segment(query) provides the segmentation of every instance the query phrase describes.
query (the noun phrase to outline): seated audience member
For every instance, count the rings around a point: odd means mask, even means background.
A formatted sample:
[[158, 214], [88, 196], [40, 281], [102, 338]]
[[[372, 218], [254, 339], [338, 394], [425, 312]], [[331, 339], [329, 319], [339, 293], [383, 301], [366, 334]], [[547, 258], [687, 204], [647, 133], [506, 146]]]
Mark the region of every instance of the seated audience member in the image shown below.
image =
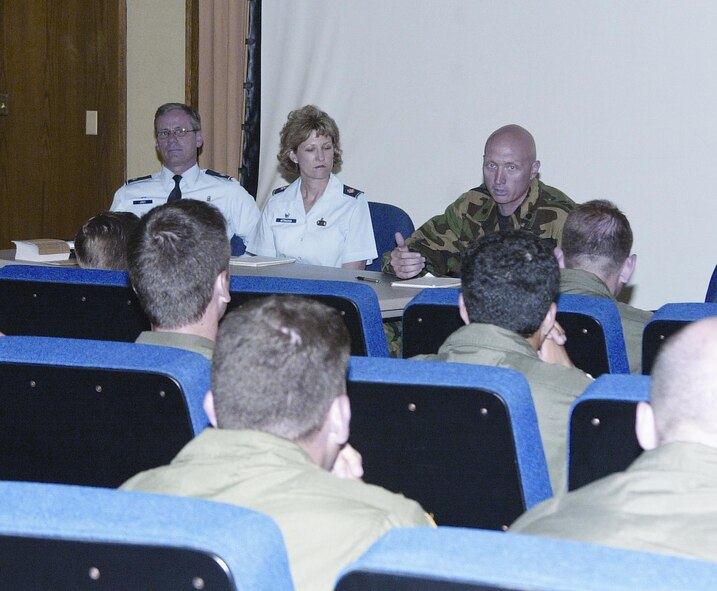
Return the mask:
[[258, 255], [296, 258], [297, 262], [325, 266], [364, 269], [377, 255], [369, 208], [363, 192], [343, 184], [333, 173], [342, 166], [342, 153], [337, 124], [329, 115], [311, 104], [290, 112], [280, 135], [279, 166], [285, 177], [295, 179], [293, 184], [275, 189], [265, 204], [249, 250]]
[[360, 456], [346, 444], [349, 435], [350, 407], [346, 391], [346, 375], [350, 348], [347, 328], [337, 311], [318, 302], [293, 296], [271, 296], [250, 301], [226, 316], [220, 327], [212, 366], [212, 392], [208, 392], [204, 407], [215, 429], [207, 429], [185, 447], [169, 465], [140, 473], [122, 486], [126, 489], [203, 498], [240, 505], [269, 514], [280, 526], [287, 546], [293, 578], [298, 591], [331, 591], [339, 571], [368, 548], [382, 533], [394, 527], [430, 525], [431, 521], [416, 502], [359, 480], [362, 473]]
[[563, 229], [562, 251], [560, 288], [561, 293], [584, 295], [611, 299], [616, 302], [620, 314], [631, 373], [641, 373], [642, 335], [645, 326], [652, 316], [651, 312], [641, 310], [615, 299], [630, 280], [636, 265], [636, 254], [630, 254], [633, 241], [633, 234], [627, 217], [611, 202], [602, 200], [593, 200], [577, 206], [568, 216]]
[[182, 199], [192, 199], [208, 202], [215, 206], [225, 217], [228, 237], [238, 236], [246, 243], [258, 220], [260, 214], [254, 199], [236, 179], [209, 169], [201, 169], [198, 164], [198, 152], [205, 141], [199, 113], [190, 106], [180, 103], [165, 103], [158, 108], [154, 117], [155, 146], [163, 167], [157, 173], [129, 180], [116, 191], [111, 207], [111, 211], [130, 211], [141, 217], [153, 208], [166, 203]]
[[128, 239], [139, 219], [136, 215], [128, 212], [103, 212], [89, 219], [80, 229], [77, 233], [74, 242], [74, 247], [77, 260], [80, 267], [85, 268], [127, 271], [127, 245]]
[[649, 403], [638, 403], [635, 431], [644, 452], [626, 471], [613, 474], [559, 497], [544, 502], [520, 517], [510, 531], [570, 539], [640, 550], [674, 554], [717, 562], [717, 395], [717, 318], [709, 318], [690, 324], [670, 338], [660, 350], [652, 373]]
[[513, 230], [491, 234], [475, 242], [464, 252], [462, 264], [462, 286], [459, 301], [460, 315], [466, 325], [450, 335], [435, 355], [425, 355], [420, 358], [512, 368], [522, 373], [529, 382], [536, 410], [553, 490], [557, 494], [566, 486], [566, 454], [569, 410], [572, 403], [590, 383], [590, 378], [571, 363], [563, 346], [565, 340], [564, 333], [555, 320], [559, 281], [559, 268], [551, 246], [531, 233]]
[[575, 205], [564, 193], [539, 181], [540, 162], [536, 158], [536, 147], [532, 134], [515, 124], [502, 127], [491, 134], [486, 142], [483, 158], [483, 184], [463, 194], [441, 214], [430, 219], [404, 241], [404, 237], [396, 233], [397, 247], [383, 256], [383, 270], [405, 280], [426, 271], [438, 276], [460, 276], [461, 269], [460, 256], [469, 243], [488, 234], [509, 229], [523, 229], [549, 241], [554, 246], [559, 245], [566, 216]]
[[135, 342], [175, 347], [197, 352], [211, 359], [219, 321], [222, 317], [230, 300], [228, 274], [230, 251], [224, 218], [214, 206], [196, 200], [179, 200], [153, 209], [141, 219], [130, 239], [128, 247], [128, 266], [130, 279], [141, 305], [151, 322], [152, 330], [141, 333]]

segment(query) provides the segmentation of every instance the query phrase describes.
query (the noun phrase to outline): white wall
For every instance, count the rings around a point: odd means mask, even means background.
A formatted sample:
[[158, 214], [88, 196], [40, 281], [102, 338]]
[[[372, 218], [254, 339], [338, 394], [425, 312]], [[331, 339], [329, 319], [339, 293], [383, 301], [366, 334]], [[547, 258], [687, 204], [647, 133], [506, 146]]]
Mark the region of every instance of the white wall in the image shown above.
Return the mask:
[[275, 169], [279, 130], [289, 110], [308, 103], [316, 103], [336, 118], [341, 130], [345, 164], [339, 177], [346, 183], [366, 191], [368, 198], [398, 204], [410, 213], [417, 225], [439, 212], [459, 194], [481, 182], [481, 157], [484, 140], [493, 129], [513, 121], [531, 129], [537, 139], [543, 181], [560, 188], [579, 202], [595, 198], [611, 198], [626, 212], [633, 226], [638, 261], [632, 304], [651, 309], [669, 301], [701, 301], [717, 258], [708, 249], [716, 189], [712, 182], [717, 140], [717, 118], [710, 109], [717, 105], [717, 71], [712, 62], [717, 53], [717, 3], [707, 0], [603, 0], [545, 0], [541, 2], [498, 0], [273, 0], [262, 4], [262, 139], [259, 199], [261, 204], [272, 187], [283, 184]]
[[167, 102], [185, 102], [185, 0], [126, 0], [127, 4], [127, 179], [156, 172], [161, 167], [154, 148], [153, 117], [158, 106]]

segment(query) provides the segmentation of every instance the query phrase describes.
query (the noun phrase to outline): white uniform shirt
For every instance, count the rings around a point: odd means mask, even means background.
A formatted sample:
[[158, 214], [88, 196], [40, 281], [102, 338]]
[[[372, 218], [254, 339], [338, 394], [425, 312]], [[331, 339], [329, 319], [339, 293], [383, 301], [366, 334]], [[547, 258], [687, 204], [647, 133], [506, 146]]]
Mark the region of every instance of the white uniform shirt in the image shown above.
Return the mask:
[[[208, 202], [216, 207], [223, 215], [227, 223], [227, 232], [229, 239], [235, 234], [241, 237], [245, 244], [253, 232], [260, 216], [256, 202], [236, 179], [208, 170], [200, 169], [197, 164], [183, 173], [180, 185], [183, 199], [194, 199]], [[174, 186], [173, 173], [163, 166], [161, 172], [148, 176], [129, 180], [116, 191], [111, 207], [111, 211], [126, 211], [134, 213], [140, 217], [155, 207], [165, 203]]]
[[250, 239], [250, 252], [261, 256], [292, 257], [301, 263], [335, 267], [339, 267], [348, 262], [366, 260], [367, 264], [377, 257], [377, 253], [367, 200], [362, 192], [343, 185], [335, 175], [331, 174], [326, 190], [309, 211], [305, 212], [302, 196], [300, 191], [301, 179], [295, 181], [287, 187], [274, 190], [265, 205], [254, 237]]

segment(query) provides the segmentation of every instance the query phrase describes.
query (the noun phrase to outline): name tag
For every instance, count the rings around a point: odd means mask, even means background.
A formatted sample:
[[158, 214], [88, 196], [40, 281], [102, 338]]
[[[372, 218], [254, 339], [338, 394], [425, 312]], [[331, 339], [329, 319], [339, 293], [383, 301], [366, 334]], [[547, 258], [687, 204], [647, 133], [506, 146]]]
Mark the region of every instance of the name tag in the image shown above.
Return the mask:
[[137, 200], [133, 200], [132, 203], [134, 205], [138, 205], [149, 204], [153, 203], [153, 199], [141, 199]]
[[297, 223], [297, 219], [293, 218], [277, 218], [274, 220], [278, 223], [290, 223], [294, 224]]

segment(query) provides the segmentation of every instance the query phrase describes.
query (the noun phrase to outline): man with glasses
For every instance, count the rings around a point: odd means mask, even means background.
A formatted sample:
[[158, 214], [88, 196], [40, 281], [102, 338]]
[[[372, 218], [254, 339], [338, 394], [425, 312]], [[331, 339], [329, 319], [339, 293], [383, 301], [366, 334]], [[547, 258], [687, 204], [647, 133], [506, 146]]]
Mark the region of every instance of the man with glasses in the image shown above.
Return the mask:
[[198, 149], [203, 145], [200, 116], [192, 107], [179, 103], [167, 103], [157, 109], [154, 119], [156, 148], [163, 165], [160, 172], [128, 181], [116, 191], [111, 208], [112, 211], [128, 211], [140, 216], [159, 205], [181, 199], [193, 199], [208, 202], [219, 210], [226, 220], [228, 237], [239, 236], [245, 244], [260, 216], [255, 201], [241, 185], [233, 178], [208, 169], [200, 169], [197, 160]]

